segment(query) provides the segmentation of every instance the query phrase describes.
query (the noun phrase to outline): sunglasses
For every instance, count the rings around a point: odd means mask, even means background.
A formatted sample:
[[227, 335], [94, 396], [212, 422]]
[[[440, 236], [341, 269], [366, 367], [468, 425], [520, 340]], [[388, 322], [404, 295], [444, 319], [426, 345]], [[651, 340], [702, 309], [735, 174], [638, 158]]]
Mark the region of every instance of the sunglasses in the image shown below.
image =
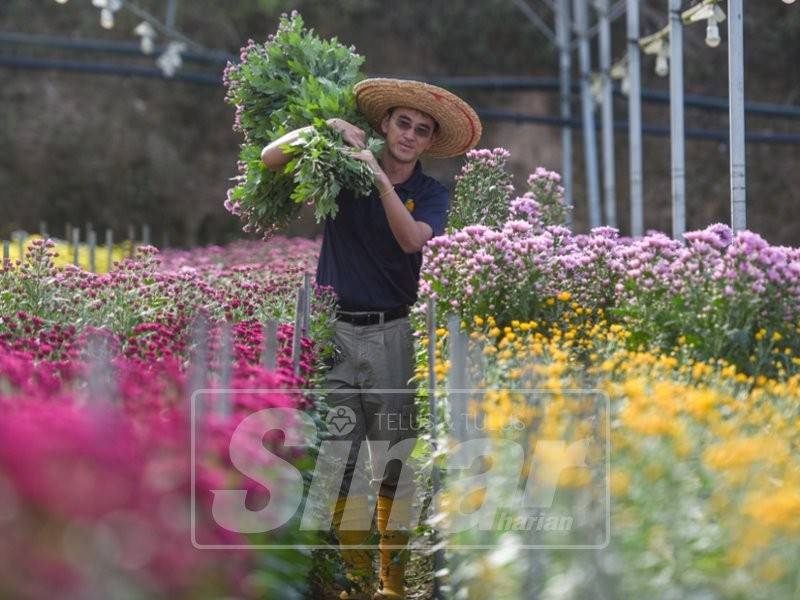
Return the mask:
[[413, 128], [415, 134], [418, 138], [425, 139], [430, 138], [433, 133], [433, 128], [425, 124], [414, 125], [411, 120], [403, 116], [399, 116], [394, 119], [395, 124], [400, 130], [407, 131]]

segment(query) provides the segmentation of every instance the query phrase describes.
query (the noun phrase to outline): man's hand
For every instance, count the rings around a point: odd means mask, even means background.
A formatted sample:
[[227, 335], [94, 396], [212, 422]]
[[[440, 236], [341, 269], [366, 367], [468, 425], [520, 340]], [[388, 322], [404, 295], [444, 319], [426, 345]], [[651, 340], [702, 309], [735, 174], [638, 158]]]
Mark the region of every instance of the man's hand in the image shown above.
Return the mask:
[[372, 152], [366, 149], [358, 151], [354, 150], [350, 152], [353, 157], [368, 164], [375, 175], [378, 190], [391, 231], [403, 251], [407, 253], [418, 253], [432, 236], [432, 230], [429, 224], [414, 219], [396, 192], [389, 178], [383, 170]]
[[366, 134], [363, 130], [340, 118], [332, 118], [327, 120], [328, 125], [329, 125], [341, 133], [344, 141], [355, 148], [362, 149], [366, 147], [365, 141], [366, 139]]
[[373, 153], [369, 150], [363, 149], [365, 150], [355, 151], [356, 150], [350, 152], [351, 156], [366, 163], [372, 170], [376, 177], [381, 177], [384, 173]]

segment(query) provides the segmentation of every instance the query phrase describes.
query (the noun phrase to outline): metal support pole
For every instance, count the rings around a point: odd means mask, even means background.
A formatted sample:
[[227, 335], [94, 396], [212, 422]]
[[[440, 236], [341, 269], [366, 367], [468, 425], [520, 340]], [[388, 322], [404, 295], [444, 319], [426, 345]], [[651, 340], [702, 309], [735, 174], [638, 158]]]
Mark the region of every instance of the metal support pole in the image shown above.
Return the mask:
[[686, 228], [685, 189], [685, 162], [684, 103], [683, 70], [683, 28], [681, 12], [682, 0], [668, 0], [670, 17], [670, 74], [671, 150], [672, 204], [672, 234], [674, 239], [681, 238]]
[[128, 238], [129, 246], [129, 257], [133, 259], [135, 252], [135, 232], [134, 225], [129, 223], [127, 229]]
[[731, 209], [731, 226], [734, 232], [746, 229], [746, 182], [745, 147], [744, 77], [743, 20], [743, 0], [729, 0], [728, 5], [729, 92], [730, 161]]
[[87, 388], [89, 401], [96, 406], [110, 402], [115, 394], [113, 379], [111, 372], [111, 360], [109, 344], [97, 333], [93, 333], [88, 336], [87, 350], [88, 382]]
[[[625, 12], [625, 4], [626, 0], [618, 0], [610, 10], [610, 19], [612, 23]], [[599, 23], [587, 29], [587, 35], [590, 40], [599, 32]], [[573, 42], [573, 47], [577, 47], [577, 42]]]
[[73, 254], [73, 263], [75, 266], [79, 266], [79, 255], [80, 233], [80, 228], [75, 226], [72, 230]]
[[[206, 387], [208, 368], [208, 350], [209, 324], [205, 315], [201, 313], [194, 320], [190, 328], [191, 333], [192, 347], [189, 364], [187, 371], [189, 388], [188, 393], [190, 402], [195, 392]], [[199, 422], [205, 411], [205, 396], [201, 396], [197, 401], [195, 422]]]
[[310, 329], [311, 301], [312, 288], [311, 287], [311, 273], [305, 273], [303, 279], [303, 289], [304, 301], [302, 309], [302, 331], [304, 336], [309, 337]]
[[459, 442], [465, 441], [467, 434], [467, 402], [468, 398], [464, 391], [468, 388], [466, 383], [467, 375], [467, 343], [466, 336], [461, 332], [460, 320], [457, 315], [449, 315], [447, 320], [448, 338], [448, 356], [450, 363], [447, 381], [447, 395], [452, 426], [451, 434]]
[[107, 228], [105, 232], [105, 242], [107, 257], [107, 267], [106, 271], [111, 273], [113, 266], [113, 231], [111, 228]]
[[545, 21], [534, 10], [531, 6], [527, 4], [526, 0], [513, 0], [519, 9], [525, 14], [528, 19], [553, 45], [557, 45], [556, 35], [549, 27]]
[[278, 327], [278, 321], [274, 319], [269, 319], [265, 326], [264, 333], [263, 350], [261, 364], [267, 369], [271, 371], [276, 369], [278, 345], [277, 337]]
[[579, 44], [579, 52], [583, 137], [586, 167], [589, 227], [593, 228], [601, 225], [600, 205], [595, 124], [593, 110], [593, 101], [590, 86], [591, 61], [588, 34], [588, 0], [574, 0], [575, 25]]
[[177, 0], [168, 0], [166, 17], [165, 22], [166, 27], [174, 30], [175, 26], [177, 7]]
[[295, 377], [299, 377], [300, 371], [300, 363], [302, 352], [301, 346], [302, 342], [302, 329], [303, 309], [305, 302], [304, 291], [302, 287], [297, 290], [296, 308], [294, 324], [292, 348], [292, 356], [293, 372]]
[[639, 0], [627, 0], [628, 75], [629, 81], [628, 108], [629, 116], [629, 159], [631, 235], [635, 237], [642, 236], [644, 232], [643, 203], [643, 155], [642, 130], [641, 75], [641, 58], [639, 42], [640, 32], [640, 25]]
[[18, 252], [19, 260], [24, 263], [25, 261], [25, 241], [27, 237], [27, 233], [23, 231], [18, 231], [17, 234]]
[[[438, 419], [435, 395], [437, 386], [435, 369], [436, 363], [436, 305], [433, 299], [429, 298], [427, 302], [426, 310], [426, 326], [428, 337], [427, 356], [428, 370], [428, 384], [429, 404], [431, 424], [431, 437], [434, 447], [434, 451], [437, 444], [438, 428]], [[434, 470], [433, 485], [434, 489], [434, 493], [438, 491], [438, 471]]]
[[97, 273], [96, 264], [96, 244], [97, 240], [96, 233], [93, 229], [89, 231], [88, 236], [89, 264], [89, 271], [93, 273]]
[[[570, 0], [558, 0], [556, 19], [559, 53], [559, 79], [560, 101], [560, 116], [566, 123], [572, 119], [571, 108], [571, 52], [570, 48], [571, 34], [570, 25], [571, 21]], [[565, 192], [565, 198], [569, 205], [573, 205], [572, 138], [572, 129], [571, 125], [564, 125], [561, 130], [562, 138], [562, 182]], [[571, 227], [571, 211], [567, 211], [567, 225]]]
[[[435, 370], [436, 356], [436, 305], [434, 299], [428, 297], [426, 311], [426, 324], [428, 339], [427, 356], [428, 368], [428, 389], [431, 431], [430, 435], [433, 460], [431, 476], [432, 480], [432, 496], [430, 512], [437, 511], [436, 502], [441, 485], [438, 461], [438, 418], [436, 402], [436, 374]], [[440, 539], [439, 532], [434, 529], [432, 537], [433, 546], [438, 548], [434, 551], [434, 571], [432, 597], [436, 600], [443, 598], [443, 592], [439, 574], [445, 567], [444, 553], [440, 546]]]
[[233, 335], [231, 324], [227, 321], [222, 323], [220, 334], [221, 338], [219, 352], [220, 385], [219, 394], [215, 408], [218, 416], [225, 418], [229, 418], [233, 411], [231, 396], [230, 391], [233, 369], [234, 352]]
[[613, 90], [611, 75], [611, 29], [609, 17], [609, 0], [599, 0], [596, 5], [599, 17], [599, 40], [600, 50], [599, 54], [601, 74], [602, 92], [602, 140], [603, 162], [604, 206], [605, 224], [611, 227], [617, 227], [616, 210], [615, 156], [614, 149]]

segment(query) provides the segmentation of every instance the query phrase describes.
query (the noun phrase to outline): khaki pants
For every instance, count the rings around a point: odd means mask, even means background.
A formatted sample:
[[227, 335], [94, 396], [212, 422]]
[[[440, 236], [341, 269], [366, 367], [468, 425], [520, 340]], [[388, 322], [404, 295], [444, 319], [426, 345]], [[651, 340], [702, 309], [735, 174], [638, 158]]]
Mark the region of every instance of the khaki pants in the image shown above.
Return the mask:
[[[355, 427], [347, 434], [336, 436], [336, 439], [352, 441], [352, 445], [345, 469], [340, 495], [364, 495], [369, 493], [372, 485], [379, 485], [378, 494], [389, 498], [411, 496], [414, 484], [410, 469], [400, 472], [406, 463], [418, 433], [414, 406], [415, 388], [408, 383], [414, 372], [414, 344], [409, 318], [405, 317], [381, 324], [358, 326], [340, 321], [335, 322], [335, 338], [336, 352], [324, 384], [330, 391], [326, 401], [333, 411], [342, 406], [349, 407], [355, 415]], [[372, 474], [371, 483], [364, 460], [358, 461], [362, 443], [367, 440]], [[397, 390], [393, 393], [382, 392], [378, 390]], [[389, 453], [383, 451], [388, 445]]]

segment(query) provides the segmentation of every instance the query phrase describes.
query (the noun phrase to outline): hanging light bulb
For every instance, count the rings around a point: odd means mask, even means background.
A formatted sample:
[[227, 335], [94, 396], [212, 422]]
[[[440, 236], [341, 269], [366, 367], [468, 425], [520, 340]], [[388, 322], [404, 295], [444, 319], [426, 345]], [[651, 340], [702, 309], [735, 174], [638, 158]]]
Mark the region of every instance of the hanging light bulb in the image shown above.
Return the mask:
[[92, 5], [98, 8], [106, 8], [107, 6], [107, 0], [92, 0]]
[[152, 37], [141, 37], [140, 48], [143, 54], [149, 55], [153, 53], [155, 48], [154, 41]]
[[177, 71], [182, 65], [182, 60], [181, 53], [186, 50], [186, 45], [181, 42], [170, 42], [162, 55], [156, 61], [163, 74], [167, 77], [173, 77]]
[[669, 50], [669, 44], [663, 41], [656, 57], [655, 72], [659, 77], [664, 77], [668, 75], [669, 71], [669, 62], [668, 58]]
[[58, 4], [62, 4], [62, 5], [67, 3], [69, 1], [67, 0], [55, 0]]
[[147, 55], [152, 54], [155, 48], [154, 40], [156, 36], [156, 32], [150, 23], [143, 21], [133, 30], [135, 34], [141, 37], [140, 46], [142, 52]]
[[114, 27], [115, 20], [113, 11], [107, 8], [102, 8], [100, 16], [100, 22], [101, 26], [105, 29], [110, 29]]
[[591, 76], [591, 83], [590, 87], [592, 96], [594, 101], [597, 105], [601, 104], [603, 99], [602, 86], [602, 80], [600, 75], [593, 73]]
[[689, 24], [705, 21], [707, 22], [705, 43], [711, 48], [715, 48], [719, 46], [721, 42], [719, 24], [726, 20], [726, 15], [719, 5], [719, 0], [705, 0], [684, 13], [683, 17], [684, 23]]
[[716, 18], [712, 16], [708, 20], [707, 24], [705, 41], [706, 45], [712, 48], [717, 48], [720, 44], [721, 40], [719, 28]]
[[655, 67], [655, 72], [658, 76], [663, 77], [667, 76], [669, 72], [669, 65], [668, 58], [660, 53], [657, 57]]
[[630, 92], [630, 78], [628, 74], [626, 74], [621, 81], [621, 91], [623, 95], [628, 96]]
[[784, 0], [782, 1], [786, 4], [792, 4], [796, 1], [794, 0]]
[[175, 63], [175, 60], [173, 55], [165, 51], [156, 61], [164, 76], [169, 78], [173, 77], [176, 72], [178, 67]]
[[611, 66], [610, 75], [612, 79], [620, 80], [621, 84], [621, 91], [623, 95], [628, 95], [630, 87], [629, 74], [629, 61], [627, 55]]
[[174, 42], [170, 44], [172, 46], [174, 55], [174, 59], [173, 59], [176, 69], [180, 68], [183, 64], [181, 53], [185, 50], [185, 44], [178, 42]]

